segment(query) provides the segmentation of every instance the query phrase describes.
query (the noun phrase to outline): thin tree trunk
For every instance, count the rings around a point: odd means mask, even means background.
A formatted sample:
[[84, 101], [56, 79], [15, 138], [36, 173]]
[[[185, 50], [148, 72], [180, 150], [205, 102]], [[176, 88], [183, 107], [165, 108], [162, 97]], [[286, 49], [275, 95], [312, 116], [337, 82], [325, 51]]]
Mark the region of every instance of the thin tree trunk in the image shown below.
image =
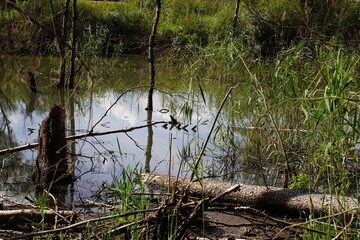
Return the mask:
[[237, 0], [235, 12], [233, 24], [233, 35], [235, 34], [237, 26], [238, 19], [238, 15], [240, 4], [240, 0]]
[[53, 4], [52, 0], [49, 0], [49, 2], [51, 14], [52, 23], [53, 31], [55, 35], [57, 43], [59, 44], [60, 40], [59, 41], [59, 36], [55, 21], [55, 13]]
[[[58, 49], [60, 53], [61, 60], [62, 62], [62, 54], [64, 46], [62, 44], [62, 35], [60, 35], [60, 29], [59, 31], [56, 25], [55, 15], [56, 16], [54, 9], [53, 2], [52, 0], [49, 0], [51, 14], [52, 24], [53, 30], [58, 47]], [[60, 65], [60, 74], [59, 79], [57, 83], [57, 85], [61, 84], [62, 81], [60, 80], [62, 75], [61, 74], [62, 70], [61, 66], [63, 65], [61, 63]]]
[[53, 22], [54, 31], [57, 37], [56, 38], [58, 43], [60, 58], [60, 68], [59, 77], [57, 81], [57, 87], [60, 88], [64, 88], [65, 86], [66, 72], [66, 36], [68, 31], [67, 30], [67, 24], [68, 18], [69, 4], [70, 0], [66, 0], [65, 3], [63, 11], [62, 27], [61, 32], [56, 30], [55, 19], [55, 14], [52, 2], [52, 0], [50, 0], [52, 18]]
[[62, 32], [61, 36], [64, 43], [68, 32], [67, 21], [68, 23], [69, 12], [70, 0], [65, 0], [64, 10], [63, 11], [62, 28]]
[[77, 11], [77, 1], [75, 0], [73, 0], [72, 17], [72, 36], [71, 53], [70, 68], [70, 72], [68, 88], [71, 89], [74, 87], [75, 69], [76, 50], [77, 32], [77, 22], [78, 18]]
[[160, 16], [161, 4], [161, 0], [156, 0], [156, 10], [151, 34], [149, 38], [149, 42], [148, 55], [149, 60], [150, 80], [150, 85], [148, 97], [148, 105], [146, 109], [146, 110], [151, 111], [153, 110], [153, 93], [155, 85], [155, 57], [154, 52], [155, 40], [157, 32], [157, 28]]

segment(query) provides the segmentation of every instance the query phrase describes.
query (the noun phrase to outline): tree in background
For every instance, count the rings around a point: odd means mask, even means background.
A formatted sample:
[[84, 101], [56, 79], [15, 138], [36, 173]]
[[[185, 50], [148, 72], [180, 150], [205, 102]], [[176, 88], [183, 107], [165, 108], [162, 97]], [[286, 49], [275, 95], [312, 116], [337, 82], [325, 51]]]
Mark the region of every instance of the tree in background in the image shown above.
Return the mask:
[[146, 109], [146, 110], [151, 111], [153, 110], [153, 100], [152, 98], [155, 85], [155, 57], [154, 52], [156, 33], [157, 35], [157, 29], [160, 16], [161, 4], [161, 0], [156, 0], [156, 8], [152, 29], [151, 34], [149, 38], [148, 59], [149, 58], [150, 78], [150, 85], [148, 97], [148, 105]]
[[[51, 23], [47, 23], [46, 20], [49, 13], [45, 13], [45, 7], [39, 2], [34, 1], [32, 2], [23, 2], [15, 3], [9, 0], [4, 0], [3, 5], [3, 9], [16, 11], [25, 19], [24, 24], [29, 22], [41, 29], [44, 36], [41, 39], [40, 43], [37, 41], [36, 36], [31, 39], [33, 45], [39, 44], [35, 48], [41, 50], [41, 46], [44, 46], [43, 41], [48, 41], [52, 38], [55, 38], [57, 49], [60, 59], [60, 64], [58, 78], [55, 85], [59, 88], [67, 88], [72, 89], [74, 86], [74, 77], [76, 73], [75, 68], [75, 62], [77, 54], [76, 47], [77, 36], [76, 29], [78, 19], [77, 14], [77, 0], [72, 0], [72, 17], [69, 13], [71, 9], [71, 0], [66, 0], [63, 2], [59, 1], [53, 2], [53, 0], [49, 0], [50, 15]], [[69, 55], [67, 52], [71, 48], [70, 71], [69, 81], [66, 81], [67, 72], [66, 68], [68, 60], [67, 59]], [[71, 46], [66, 42], [70, 34], [70, 29], [72, 37]], [[20, 49], [14, 48], [21, 52], [21, 45]], [[13, 13], [9, 13], [10, 17]], [[4, 46], [6, 46], [5, 42]]]

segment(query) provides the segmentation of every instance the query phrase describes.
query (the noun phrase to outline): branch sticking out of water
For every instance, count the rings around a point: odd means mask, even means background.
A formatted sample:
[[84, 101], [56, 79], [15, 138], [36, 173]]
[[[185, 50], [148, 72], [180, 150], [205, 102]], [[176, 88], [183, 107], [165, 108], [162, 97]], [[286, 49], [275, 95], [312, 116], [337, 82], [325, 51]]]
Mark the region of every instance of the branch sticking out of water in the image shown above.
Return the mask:
[[143, 87], [149, 87], [149, 85], [141, 85], [133, 87], [127, 89], [120, 94], [120, 95], [115, 101], [106, 111], [100, 119], [94, 124], [89, 132], [90, 133], [92, 133], [94, 129], [105, 117], [108, 113], [116, 104], [120, 99], [120, 98], [128, 92], [130, 92], [132, 90]]
[[[154, 125], [168, 123], [167, 121], [157, 121], [144, 125], [142, 125], [125, 129], [120, 129], [102, 132], [90, 132], [82, 134], [76, 135], [68, 136], [64, 139], [68, 140], [72, 140], [89, 137], [98, 136], [116, 133], [121, 133], [121, 132], [125, 133], [133, 131], [139, 129]], [[8, 153], [12, 153], [24, 150], [38, 147], [38, 143], [31, 143], [33, 144], [29, 144], [12, 148], [8, 148], [6, 149], [0, 150], [0, 156], [5, 154]]]

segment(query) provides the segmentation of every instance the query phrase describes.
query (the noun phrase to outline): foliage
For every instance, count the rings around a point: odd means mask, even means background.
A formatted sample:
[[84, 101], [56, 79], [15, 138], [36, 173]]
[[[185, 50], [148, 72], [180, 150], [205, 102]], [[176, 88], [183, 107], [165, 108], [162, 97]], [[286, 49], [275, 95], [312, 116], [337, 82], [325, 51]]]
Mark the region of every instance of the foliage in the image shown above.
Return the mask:
[[[341, 0], [324, 1], [318, 0], [311, 1], [295, 0], [290, 4], [286, 1], [267, 1], [259, 0], [242, 2], [239, 13], [237, 29], [232, 30], [235, 7], [235, 1], [214, 1], [198, 0], [194, 1], [164, 0], [160, 19], [158, 44], [162, 44], [162, 49], [169, 49], [175, 55], [185, 56], [195, 54], [200, 50], [205, 50], [209, 52], [216, 52], [219, 48], [233, 45], [242, 52], [258, 56], [273, 56], [278, 52], [301, 41], [305, 42], [310, 48], [317, 40], [325, 44], [334, 38], [339, 39], [342, 44], [354, 46], [358, 46], [360, 24], [358, 20], [360, 12], [360, 4], [355, 1]], [[79, 13], [79, 33], [81, 46], [95, 45], [96, 47], [83, 47], [82, 51], [87, 54], [111, 56], [114, 52], [121, 50], [128, 52], [146, 52], [146, 39], [150, 32], [151, 22], [154, 12], [154, 3], [150, 1], [131, 0], [126, 2], [88, 1], [79, 1], [78, 5]], [[31, 28], [24, 28], [28, 23], [14, 10], [8, 9], [1, 12], [0, 21], [6, 23], [1, 27], [9, 35], [1, 35], [4, 42], [8, 41], [7, 36], [14, 34], [28, 40], [32, 33], [36, 39], [44, 39], [37, 42], [39, 48], [44, 49], [44, 43], [52, 41], [50, 35], [36, 26], [37, 32], [30, 33]], [[51, 28], [51, 16], [47, 4], [42, 4], [40, 0], [34, 1], [24, 1], [19, 3], [29, 16], [39, 20], [46, 26]], [[61, 3], [54, 0], [56, 13], [60, 11]], [[12, 48], [8, 43], [3, 49]], [[61, 19], [57, 16], [57, 23], [61, 24]], [[8, 24], [16, 19], [16, 24]], [[99, 42], [94, 38], [100, 38]], [[31, 46], [27, 46], [23, 51]]]
[[[82, 34], [83, 32], [80, 42], [82, 52], [87, 55], [105, 56], [109, 56], [120, 53], [122, 51], [136, 51], [137, 48], [142, 49], [144, 48], [142, 39], [147, 37], [150, 30], [150, 19], [146, 11], [140, 8], [132, 6], [133, 5], [119, 2], [93, 2], [83, 1], [79, 3], [80, 27]], [[131, 50], [127, 49], [131, 46]]]

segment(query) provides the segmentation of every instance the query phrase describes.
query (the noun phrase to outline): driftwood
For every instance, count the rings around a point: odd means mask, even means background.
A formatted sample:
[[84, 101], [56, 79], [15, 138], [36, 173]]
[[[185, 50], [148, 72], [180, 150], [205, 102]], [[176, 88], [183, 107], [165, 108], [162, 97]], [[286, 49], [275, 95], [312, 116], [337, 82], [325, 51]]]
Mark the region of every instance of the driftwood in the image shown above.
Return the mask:
[[36, 171], [34, 176], [34, 180], [38, 183], [48, 183], [52, 182], [56, 179], [65, 179], [65, 176], [68, 171], [68, 166], [66, 156], [65, 122], [65, 109], [58, 105], [54, 105], [49, 114], [43, 121], [40, 128], [39, 133], [39, 145], [38, 156], [36, 162]]
[[[349, 197], [341, 196], [337, 197], [333, 195], [320, 193], [310, 193], [305, 191], [274, 187], [270, 187], [241, 184], [240, 189], [221, 198], [218, 201], [237, 204], [242, 206], [246, 206], [278, 213], [285, 214], [313, 213], [317, 216], [327, 212], [338, 213], [348, 209], [359, 208], [357, 199]], [[213, 198], [221, 194], [221, 192], [237, 184], [228, 182], [210, 181], [203, 181], [203, 188], [199, 182], [192, 182], [186, 178], [179, 178], [176, 183], [176, 177], [170, 177], [170, 186], [177, 186], [177, 190], [188, 188], [190, 195], [195, 196], [206, 196]], [[141, 173], [142, 181], [147, 184], [150, 188], [161, 188], [169, 185], [169, 177], [165, 175], [146, 173]]]
[[[30, 221], [35, 222], [40, 222], [42, 219], [42, 215], [40, 211], [35, 209], [21, 209], [17, 210], [0, 210], [0, 224], [14, 224], [30, 222]], [[58, 216], [58, 220], [61, 221], [63, 217], [69, 221], [72, 219], [76, 219], [73, 217], [77, 214], [73, 211], [60, 211], [56, 212], [52, 210], [44, 210], [44, 221], [47, 223], [54, 223], [56, 219], [56, 216]]]

